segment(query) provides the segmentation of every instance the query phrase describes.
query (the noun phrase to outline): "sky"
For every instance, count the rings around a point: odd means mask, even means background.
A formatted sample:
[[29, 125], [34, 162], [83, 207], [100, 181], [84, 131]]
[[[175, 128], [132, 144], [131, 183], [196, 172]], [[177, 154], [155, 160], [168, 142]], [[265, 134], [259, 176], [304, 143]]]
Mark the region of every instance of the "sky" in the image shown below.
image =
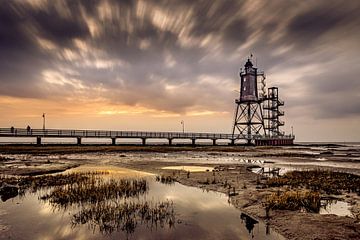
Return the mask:
[[42, 114], [46, 112], [46, 128], [133, 130], [152, 131], [182, 131], [181, 121], [184, 121], [185, 131], [231, 133], [235, 106], [234, 100], [239, 97], [239, 71], [251, 53], [257, 67], [265, 72], [267, 87], [279, 86], [280, 98], [285, 101], [285, 125], [282, 129], [289, 134], [292, 125], [298, 141], [360, 141], [360, 1], [320, 0], [314, 1], [274, 0], [270, 1], [254, 0], [132, 0], [77, 0], [0, 0], [0, 127], [42, 127]]

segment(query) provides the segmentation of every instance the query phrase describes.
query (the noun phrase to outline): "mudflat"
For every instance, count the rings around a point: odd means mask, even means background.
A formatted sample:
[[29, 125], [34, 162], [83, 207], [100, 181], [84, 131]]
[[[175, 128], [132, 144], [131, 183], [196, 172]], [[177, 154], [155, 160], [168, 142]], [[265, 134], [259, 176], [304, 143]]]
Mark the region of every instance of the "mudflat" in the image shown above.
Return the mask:
[[[317, 146], [308, 145], [304, 146], [278, 147], [209, 146], [194, 147], [188, 146], [36, 146], [0, 146], [0, 174], [11, 175], [38, 175], [64, 171], [84, 164], [109, 165], [143, 171], [166, 177], [185, 185], [201, 188], [207, 191], [213, 191], [225, 193], [229, 196], [229, 203], [256, 219], [264, 221], [271, 227], [288, 239], [360, 239], [360, 202], [359, 189], [356, 185], [360, 170], [358, 159], [360, 152], [358, 148], [352, 146], [334, 145], [323, 145]], [[343, 216], [332, 214], [321, 214], [312, 211], [315, 207], [310, 203], [297, 206], [292, 198], [294, 194], [298, 197], [300, 202], [307, 199], [336, 200], [348, 203], [351, 216]], [[330, 187], [313, 182], [300, 181], [294, 182], [295, 177], [291, 178], [291, 171], [306, 171], [310, 174], [319, 174], [324, 174], [324, 182], [328, 178]], [[204, 171], [191, 171], [187, 168], [181, 169], [184, 165], [188, 166], [203, 167]], [[281, 168], [287, 171], [279, 176], [269, 176], [270, 172], [278, 174]], [[295, 203], [289, 207], [285, 204], [279, 205], [282, 197], [289, 203]], [[336, 184], [329, 177], [340, 179]], [[354, 181], [354, 188], [346, 187], [351, 185], [349, 181]], [[337, 191], [331, 192], [331, 186]], [[275, 183], [272, 179], [279, 179]], [[263, 170], [257, 172], [253, 169]], [[172, 169], [175, 165], [179, 168]], [[338, 187], [344, 185], [343, 189]]]

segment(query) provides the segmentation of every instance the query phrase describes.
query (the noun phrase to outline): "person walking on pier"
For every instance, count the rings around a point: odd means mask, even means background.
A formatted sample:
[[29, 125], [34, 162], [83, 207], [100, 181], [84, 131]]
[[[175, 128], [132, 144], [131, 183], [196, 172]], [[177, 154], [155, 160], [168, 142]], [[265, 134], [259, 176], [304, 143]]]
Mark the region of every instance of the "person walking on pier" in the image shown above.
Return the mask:
[[29, 135], [31, 131], [31, 128], [28, 124], [27, 129], [27, 135]]
[[14, 134], [15, 129], [14, 129], [13, 125], [10, 129], [11, 129], [11, 133]]

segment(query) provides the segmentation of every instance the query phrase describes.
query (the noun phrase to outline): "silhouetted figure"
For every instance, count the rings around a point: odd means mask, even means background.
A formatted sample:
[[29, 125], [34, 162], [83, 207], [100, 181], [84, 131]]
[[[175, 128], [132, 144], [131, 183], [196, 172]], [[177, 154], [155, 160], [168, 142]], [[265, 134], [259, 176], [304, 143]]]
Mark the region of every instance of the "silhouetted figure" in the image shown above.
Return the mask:
[[14, 127], [12, 125], [11, 130], [12, 135], [15, 131]]
[[31, 129], [31, 128], [28, 124], [27, 129], [27, 133], [29, 136]]

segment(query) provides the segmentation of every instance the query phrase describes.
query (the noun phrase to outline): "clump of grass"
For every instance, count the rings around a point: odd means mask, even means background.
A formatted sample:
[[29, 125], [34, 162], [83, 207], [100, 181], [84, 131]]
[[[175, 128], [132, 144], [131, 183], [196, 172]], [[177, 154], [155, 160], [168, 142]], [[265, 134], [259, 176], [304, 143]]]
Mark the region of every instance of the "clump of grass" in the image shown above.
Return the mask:
[[297, 188], [302, 187], [315, 191], [319, 191], [324, 192], [327, 194], [341, 194], [341, 191], [354, 192], [360, 195], [360, 176], [353, 174], [342, 172], [330, 171], [313, 170], [309, 171], [295, 171], [289, 172], [280, 177], [270, 178], [267, 181], [267, 186], [274, 187], [285, 186], [285, 185]]
[[79, 183], [56, 187], [53, 191], [40, 197], [41, 200], [48, 201], [55, 206], [68, 206], [73, 204], [92, 203], [98, 203], [104, 200], [111, 199], [123, 198], [136, 197], [140, 195], [145, 193], [148, 189], [148, 185], [145, 179], [136, 180], [124, 179], [115, 179], [105, 180], [101, 178], [91, 178], [86, 181], [80, 182]]
[[0, 186], [5, 183], [18, 186], [20, 195], [24, 194], [27, 190], [35, 192], [41, 189], [59, 186], [70, 185], [87, 182], [99, 175], [110, 174], [106, 171], [97, 171], [95, 172], [68, 173], [66, 174], [44, 175], [38, 176], [14, 177], [0, 176]]
[[168, 201], [159, 202], [154, 204], [146, 201], [141, 203], [127, 202], [102, 202], [83, 209], [77, 213], [72, 218], [72, 224], [75, 226], [81, 224], [89, 224], [92, 229], [94, 230], [98, 229], [102, 234], [109, 234], [116, 230], [120, 230], [129, 233], [133, 233], [137, 225], [143, 224], [151, 228], [155, 226], [165, 227], [165, 223], [170, 228], [174, 227], [175, 221], [175, 216], [173, 204], [172, 202]]
[[176, 182], [176, 178], [172, 176], [171, 176], [160, 175], [156, 176], [156, 181], [159, 182], [163, 183], [164, 184], [174, 184], [172, 183]]
[[5, 183], [9, 184], [14, 185], [18, 184], [19, 178], [7, 176], [5, 175], [0, 175], [0, 186], [4, 183]]
[[58, 186], [78, 184], [79, 183], [83, 183], [95, 178], [96, 175], [101, 175], [108, 174], [108, 172], [102, 172], [98, 171], [100, 172], [93, 172], [71, 173], [65, 174], [47, 175], [37, 176], [35, 177], [31, 176], [20, 178], [19, 183], [18, 182], [19, 187], [27, 189], [28, 188], [29, 188], [34, 191], [36, 191], [39, 189]]
[[298, 210], [303, 209], [309, 212], [313, 212], [318, 213], [320, 209], [321, 205], [321, 198], [319, 192], [304, 190], [302, 191], [289, 191], [281, 192], [279, 191], [270, 195], [266, 197], [265, 207], [268, 214], [269, 209], [290, 210]]

